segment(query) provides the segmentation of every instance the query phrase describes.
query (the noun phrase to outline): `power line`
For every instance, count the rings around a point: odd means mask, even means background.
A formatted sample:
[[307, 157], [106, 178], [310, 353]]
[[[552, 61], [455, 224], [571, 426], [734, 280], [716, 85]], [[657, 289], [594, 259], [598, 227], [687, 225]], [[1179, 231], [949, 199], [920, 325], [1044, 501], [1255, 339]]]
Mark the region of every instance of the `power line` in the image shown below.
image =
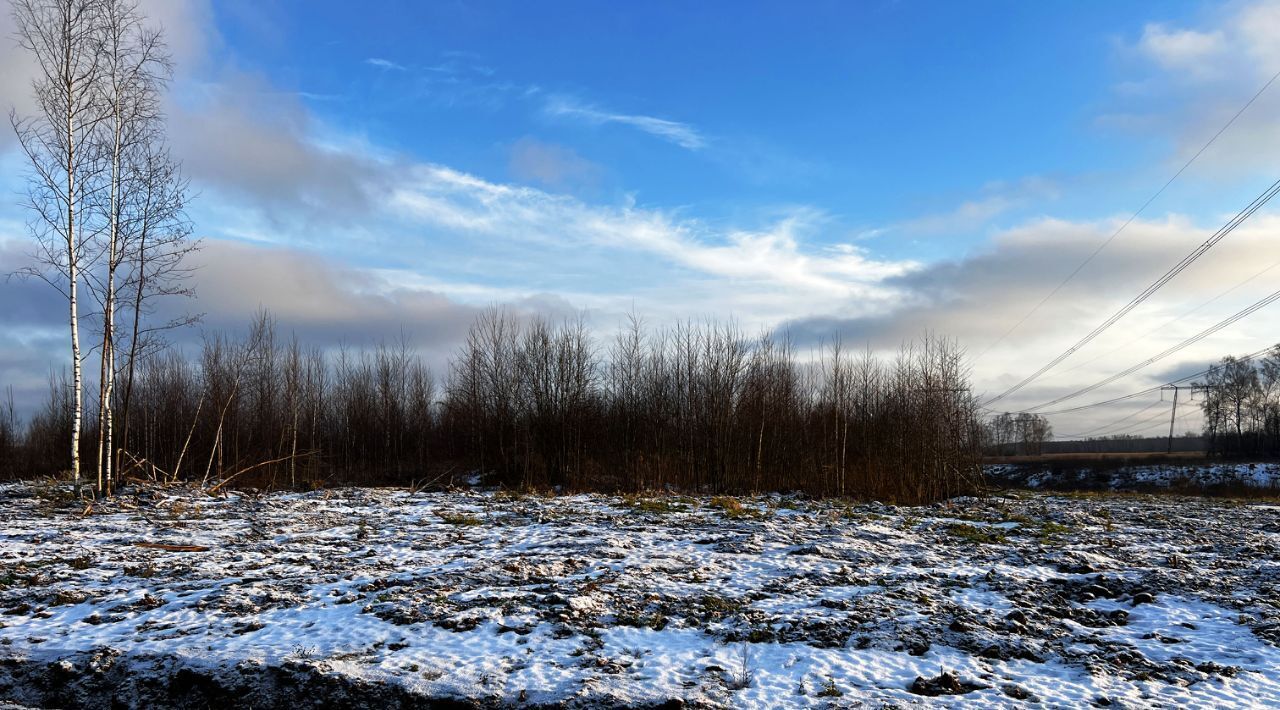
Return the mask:
[[[1142, 431], [1151, 426], [1153, 422], [1159, 422], [1162, 424], [1166, 421], [1167, 413], [1163, 411], [1158, 411], [1152, 415], [1137, 422], [1119, 429], [1106, 432], [1095, 436], [1113, 436], [1126, 429], [1131, 433]], [[1162, 404], [1165, 402], [1158, 402], [1155, 404]]]
[[1073, 345], [1036, 371], [1008, 389], [983, 403], [989, 405], [1016, 392], [1075, 353], [1117, 322], [1165, 285], [1217, 244], [1280, 192], [1280, 179], [1268, 188], [1214, 233], [1203, 243], [1194, 249], [1116, 312]]
[[[1157, 425], [1164, 426], [1167, 424], [1169, 414], [1163, 411], [1158, 411], [1149, 417], [1129, 426], [1099, 434], [1093, 434], [1091, 438], [1098, 439], [1106, 437], [1128, 436], [1132, 436], [1145, 431]], [[1178, 416], [1179, 421], [1188, 415]], [[1156, 404], [1167, 404], [1167, 402], [1157, 402]], [[1079, 435], [1063, 435], [1066, 436], [1081, 436]]]
[[[1157, 392], [1166, 385], [1157, 385], [1133, 393], [1101, 401], [1048, 412], [1038, 412], [1043, 416], [1049, 416], [1074, 412], [1101, 406], [1104, 406], [1140, 397], [1152, 393]], [[1176, 384], [1207, 375], [1218, 366], [1214, 366], [1203, 370], [1171, 381], [1166, 384]], [[1276, 346], [1268, 346], [1260, 350], [1240, 358], [1241, 362], [1247, 362], [1269, 353]], [[987, 411], [994, 410], [983, 408]]]
[[1120, 379], [1181, 350], [1188, 347], [1280, 299], [1280, 291], [1276, 291], [1227, 318], [1167, 349], [1122, 371], [1089, 386], [1026, 410], [1030, 412], [1057, 404], [1087, 393]]
[[1057, 378], [1072, 372], [1122, 350], [1135, 343], [1157, 332], [1163, 331], [1172, 325], [1194, 314], [1204, 308], [1215, 303], [1267, 273], [1280, 266], [1280, 261], [1276, 261], [1255, 274], [1193, 308], [1137, 336], [1122, 344], [1095, 357], [1056, 373], [1053, 377]]
[[1071, 281], [1161, 195], [1184, 172], [1252, 105], [1280, 76], [1278, 71], [1188, 160], [1149, 198], [1118, 228], [1106, 239], [1064, 279], [1019, 320], [979, 354], [977, 360], [1002, 342], [1022, 325]]
[[1119, 419], [1110, 422], [1093, 428], [1083, 432], [1071, 434], [1063, 434], [1062, 436], [1069, 438], [1085, 438], [1091, 436], [1096, 436], [1099, 432], [1110, 429], [1114, 427], [1138, 416], [1163, 403], [1163, 400], [1157, 400], [1142, 409], [1124, 416]]
[[[1166, 426], [1164, 419], [1164, 413], [1161, 411], [1159, 420], [1153, 418], [1144, 424], [1140, 424], [1137, 428], [1129, 430], [1125, 435], [1137, 435], [1145, 432], [1157, 426], [1162, 427]], [[1185, 414], [1177, 418], [1179, 421], [1184, 419], [1189, 415]], [[1114, 437], [1116, 434], [1112, 434]]]

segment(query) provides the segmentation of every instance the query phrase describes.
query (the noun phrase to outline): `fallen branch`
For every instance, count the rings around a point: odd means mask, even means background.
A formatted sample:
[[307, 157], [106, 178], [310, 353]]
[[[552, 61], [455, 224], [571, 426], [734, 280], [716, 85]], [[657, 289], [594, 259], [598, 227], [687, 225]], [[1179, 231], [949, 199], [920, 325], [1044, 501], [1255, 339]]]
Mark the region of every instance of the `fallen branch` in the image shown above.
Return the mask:
[[434, 484], [446, 476], [451, 477], [456, 467], [451, 466], [448, 470], [431, 480], [419, 485], [416, 480], [411, 482], [409, 489], [409, 494], [413, 495], [426, 489]]
[[[152, 470], [151, 482], [156, 481], [155, 472], [164, 473], [167, 479], [170, 475], [147, 459], [137, 457], [125, 449], [122, 448], [118, 451], [132, 460], [132, 465], [120, 474], [122, 478], [126, 476], [136, 469], [145, 469], [149, 465]], [[134, 480], [142, 481], [145, 479], [135, 479]]]
[[176, 552], [202, 552], [211, 550], [208, 546], [194, 545], [180, 545], [159, 543], [143, 542], [135, 542], [134, 546], [150, 549], [155, 549]]
[[311, 451], [300, 455], [289, 455], [270, 460], [264, 461], [258, 463], [239, 470], [225, 478], [215, 485], [205, 490], [207, 494], [212, 495], [235, 478], [245, 473], [262, 467], [287, 461], [299, 458], [306, 455], [310, 455]]

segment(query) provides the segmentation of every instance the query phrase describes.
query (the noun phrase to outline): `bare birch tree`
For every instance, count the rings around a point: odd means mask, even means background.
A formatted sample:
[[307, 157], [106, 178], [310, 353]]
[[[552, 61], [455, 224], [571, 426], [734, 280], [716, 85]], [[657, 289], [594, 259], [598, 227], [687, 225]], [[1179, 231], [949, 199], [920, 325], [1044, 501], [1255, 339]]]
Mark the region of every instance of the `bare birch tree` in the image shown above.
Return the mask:
[[139, 234], [156, 211], [146, 198], [166, 186], [153, 184], [167, 175], [155, 169], [154, 162], [164, 134], [159, 100], [171, 72], [171, 62], [160, 31], [147, 28], [135, 0], [100, 0], [99, 53], [102, 69], [100, 76], [100, 97], [104, 119], [96, 136], [103, 161], [106, 185], [95, 205], [100, 223], [103, 261], [94, 279], [89, 280], [101, 309], [99, 438], [97, 460], [98, 490], [110, 489], [115, 455], [115, 426], [117, 354], [117, 316], [129, 284], [125, 281], [127, 261], [145, 257], [147, 252], [132, 248], [143, 236]]
[[171, 296], [189, 297], [194, 295], [186, 282], [192, 270], [184, 258], [199, 246], [191, 237], [191, 226], [185, 215], [188, 191], [186, 180], [163, 144], [157, 141], [148, 141], [137, 148], [130, 162], [131, 180], [136, 187], [123, 195], [129, 223], [123, 244], [125, 273], [120, 275], [118, 306], [122, 318], [116, 336], [116, 349], [125, 356], [120, 366], [122, 382], [119, 410], [121, 445], [128, 445], [135, 377], [140, 359], [156, 352], [163, 345], [162, 332], [198, 321], [199, 315], [188, 315], [157, 322], [148, 321], [159, 299]]
[[72, 372], [71, 475], [80, 478], [80, 437], [83, 414], [83, 395], [79, 289], [85, 269], [91, 260], [82, 207], [93, 197], [100, 167], [93, 149], [93, 136], [102, 119], [98, 90], [102, 69], [97, 48], [101, 22], [101, 3], [97, 0], [12, 0], [18, 43], [35, 56], [37, 71], [32, 86], [38, 107], [35, 116], [21, 117], [11, 111], [11, 122], [31, 168], [27, 197], [34, 216], [30, 224], [38, 245], [39, 268], [31, 271], [61, 291], [67, 300]]
[[[38, 73], [32, 85], [40, 111], [29, 118], [10, 113], [12, 123], [32, 168], [28, 194], [40, 265], [29, 272], [58, 287], [68, 301], [72, 361], [71, 472], [77, 479], [81, 476], [80, 443], [84, 413], [81, 326], [86, 316], [97, 315], [101, 323], [97, 471], [99, 492], [110, 489], [116, 464], [117, 372], [125, 371], [123, 432], [127, 438], [127, 412], [136, 360], [148, 344], [150, 333], [191, 320], [181, 319], [157, 326], [142, 323], [157, 296], [185, 293], [183, 257], [194, 247], [184, 212], [188, 187], [166, 147], [161, 101], [173, 68], [160, 31], [148, 28], [135, 0], [13, 0], [19, 43], [35, 56]], [[83, 289], [92, 294], [99, 313], [85, 313]], [[122, 343], [127, 347], [124, 364], [118, 358]], [[121, 316], [128, 327], [122, 338]]]

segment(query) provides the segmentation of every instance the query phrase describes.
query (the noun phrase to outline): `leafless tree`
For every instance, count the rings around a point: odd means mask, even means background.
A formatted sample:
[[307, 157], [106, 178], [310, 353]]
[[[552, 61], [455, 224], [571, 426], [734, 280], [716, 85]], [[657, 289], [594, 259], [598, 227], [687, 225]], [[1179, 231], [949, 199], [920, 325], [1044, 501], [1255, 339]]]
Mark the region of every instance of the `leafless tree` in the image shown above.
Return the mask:
[[124, 254], [123, 273], [119, 274], [117, 304], [122, 320], [114, 335], [115, 348], [124, 354], [123, 362], [118, 364], [122, 381], [119, 412], [122, 445], [128, 447], [135, 377], [140, 360], [158, 351], [165, 344], [161, 337], [165, 331], [196, 322], [199, 316], [185, 316], [158, 322], [149, 321], [159, 299], [172, 296], [190, 297], [194, 294], [185, 282], [192, 271], [185, 258], [199, 246], [191, 237], [191, 225], [184, 215], [188, 192], [186, 180], [165, 147], [157, 141], [145, 141], [131, 153], [129, 167], [134, 188], [124, 193], [125, 213], [130, 218], [122, 243]]
[[83, 272], [94, 259], [88, 245], [92, 234], [86, 234], [84, 208], [100, 190], [101, 162], [94, 148], [94, 136], [103, 119], [99, 88], [104, 69], [99, 52], [102, 17], [100, 0], [13, 0], [13, 10], [19, 44], [35, 56], [37, 73], [32, 85], [39, 111], [33, 116], [23, 118], [11, 111], [11, 122], [31, 168], [27, 196], [34, 216], [30, 225], [37, 242], [40, 267], [30, 272], [58, 288], [67, 299], [72, 373], [70, 471], [78, 480], [81, 467], [80, 437], [84, 406], [83, 400], [80, 295]]
[[[348, 347], [329, 353], [279, 341], [272, 318], [260, 313], [244, 337], [209, 333], [198, 362], [187, 362], [171, 351], [140, 360], [135, 407], [139, 423], [130, 458], [173, 478], [181, 471], [216, 488], [228, 482], [296, 486], [337, 478], [354, 484], [446, 480], [451, 472], [477, 471], [506, 486], [589, 490], [740, 492], [782, 490], [916, 503], [978, 490], [982, 438], [960, 351], [951, 341], [928, 337], [888, 359], [829, 345], [819, 353], [801, 353], [783, 336], [744, 337], [734, 325], [684, 323], [649, 333], [638, 318], [607, 348], [599, 349], [582, 319], [552, 322], [495, 309], [481, 314], [453, 362], [439, 403], [434, 380], [407, 340], [364, 348]], [[183, 456], [199, 465], [182, 467]]]
[[[108, 490], [116, 460], [117, 371], [126, 366], [125, 411], [132, 391], [133, 369], [149, 328], [141, 322], [154, 296], [183, 291], [181, 258], [190, 248], [185, 217], [186, 185], [165, 147], [160, 102], [172, 68], [159, 31], [147, 28], [135, 0], [13, 0], [19, 43], [35, 56], [38, 73], [32, 85], [39, 109], [34, 116], [10, 118], [31, 168], [28, 193], [39, 265], [28, 271], [58, 288], [67, 299], [72, 368], [71, 473], [80, 478], [85, 408], [81, 325], [91, 315], [101, 324], [97, 432], [98, 490]], [[129, 338], [119, 338], [120, 313], [133, 315]], [[86, 311], [84, 295], [86, 288], [98, 310]], [[123, 339], [129, 354], [124, 364], [117, 355]]]
[[103, 118], [95, 135], [97, 152], [104, 163], [103, 175], [106, 185], [93, 205], [101, 231], [102, 262], [89, 282], [101, 310], [100, 370], [98, 459], [98, 487], [106, 491], [111, 484], [114, 452], [117, 352], [117, 318], [124, 290], [128, 288], [124, 273], [126, 261], [146, 255], [136, 248], [143, 225], [153, 217], [146, 197], [155, 190], [166, 191], [166, 186], [147, 185], [159, 176], [153, 166], [157, 145], [164, 141], [160, 99], [171, 72], [171, 62], [160, 31], [147, 28], [135, 0], [99, 0], [100, 23], [96, 39], [101, 67], [98, 90]]
[[6, 387], [5, 400], [0, 401], [0, 479], [14, 477], [18, 472], [18, 459], [21, 449], [22, 439], [15, 407], [12, 386]]
[[1201, 406], [1205, 421], [1204, 432], [1212, 452], [1225, 455], [1244, 455], [1275, 454], [1280, 452], [1280, 345], [1255, 360], [1228, 356], [1209, 369], [1203, 382], [1196, 383], [1196, 390], [1204, 394]]

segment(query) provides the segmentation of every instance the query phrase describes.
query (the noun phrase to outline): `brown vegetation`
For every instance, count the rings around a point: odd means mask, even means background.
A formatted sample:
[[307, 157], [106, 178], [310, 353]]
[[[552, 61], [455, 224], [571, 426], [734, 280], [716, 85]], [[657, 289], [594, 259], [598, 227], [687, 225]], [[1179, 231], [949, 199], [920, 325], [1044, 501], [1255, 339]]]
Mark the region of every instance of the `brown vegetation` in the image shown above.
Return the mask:
[[[959, 350], [947, 341], [929, 338], [886, 361], [829, 344], [812, 363], [801, 359], [785, 339], [744, 337], [733, 325], [682, 325], [651, 333], [637, 322], [602, 349], [579, 320], [554, 325], [492, 309], [478, 319], [440, 386], [407, 343], [331, 354], [280, 341], [270, 316], [259, 317], [244, 340], [210, 335], [196, 361], [169, 352], [139, 361], [119, 459], [127, 475], [200, 481], [209, 489], [225, 484], [296, 486], [331, 481], [374, 483], [445, 481], [456, 473], [480, 472], [509, 487], [590, 490], [682, 490], [720, 492], [787, 490], [908, 502], [928, 501], [973, 491], [980, 477], [979, 428]], [[28, 474], [57, 470], [65, 427], [65, 388], [54, 386], [48, 412], [35, 418], [24, 445]]]

